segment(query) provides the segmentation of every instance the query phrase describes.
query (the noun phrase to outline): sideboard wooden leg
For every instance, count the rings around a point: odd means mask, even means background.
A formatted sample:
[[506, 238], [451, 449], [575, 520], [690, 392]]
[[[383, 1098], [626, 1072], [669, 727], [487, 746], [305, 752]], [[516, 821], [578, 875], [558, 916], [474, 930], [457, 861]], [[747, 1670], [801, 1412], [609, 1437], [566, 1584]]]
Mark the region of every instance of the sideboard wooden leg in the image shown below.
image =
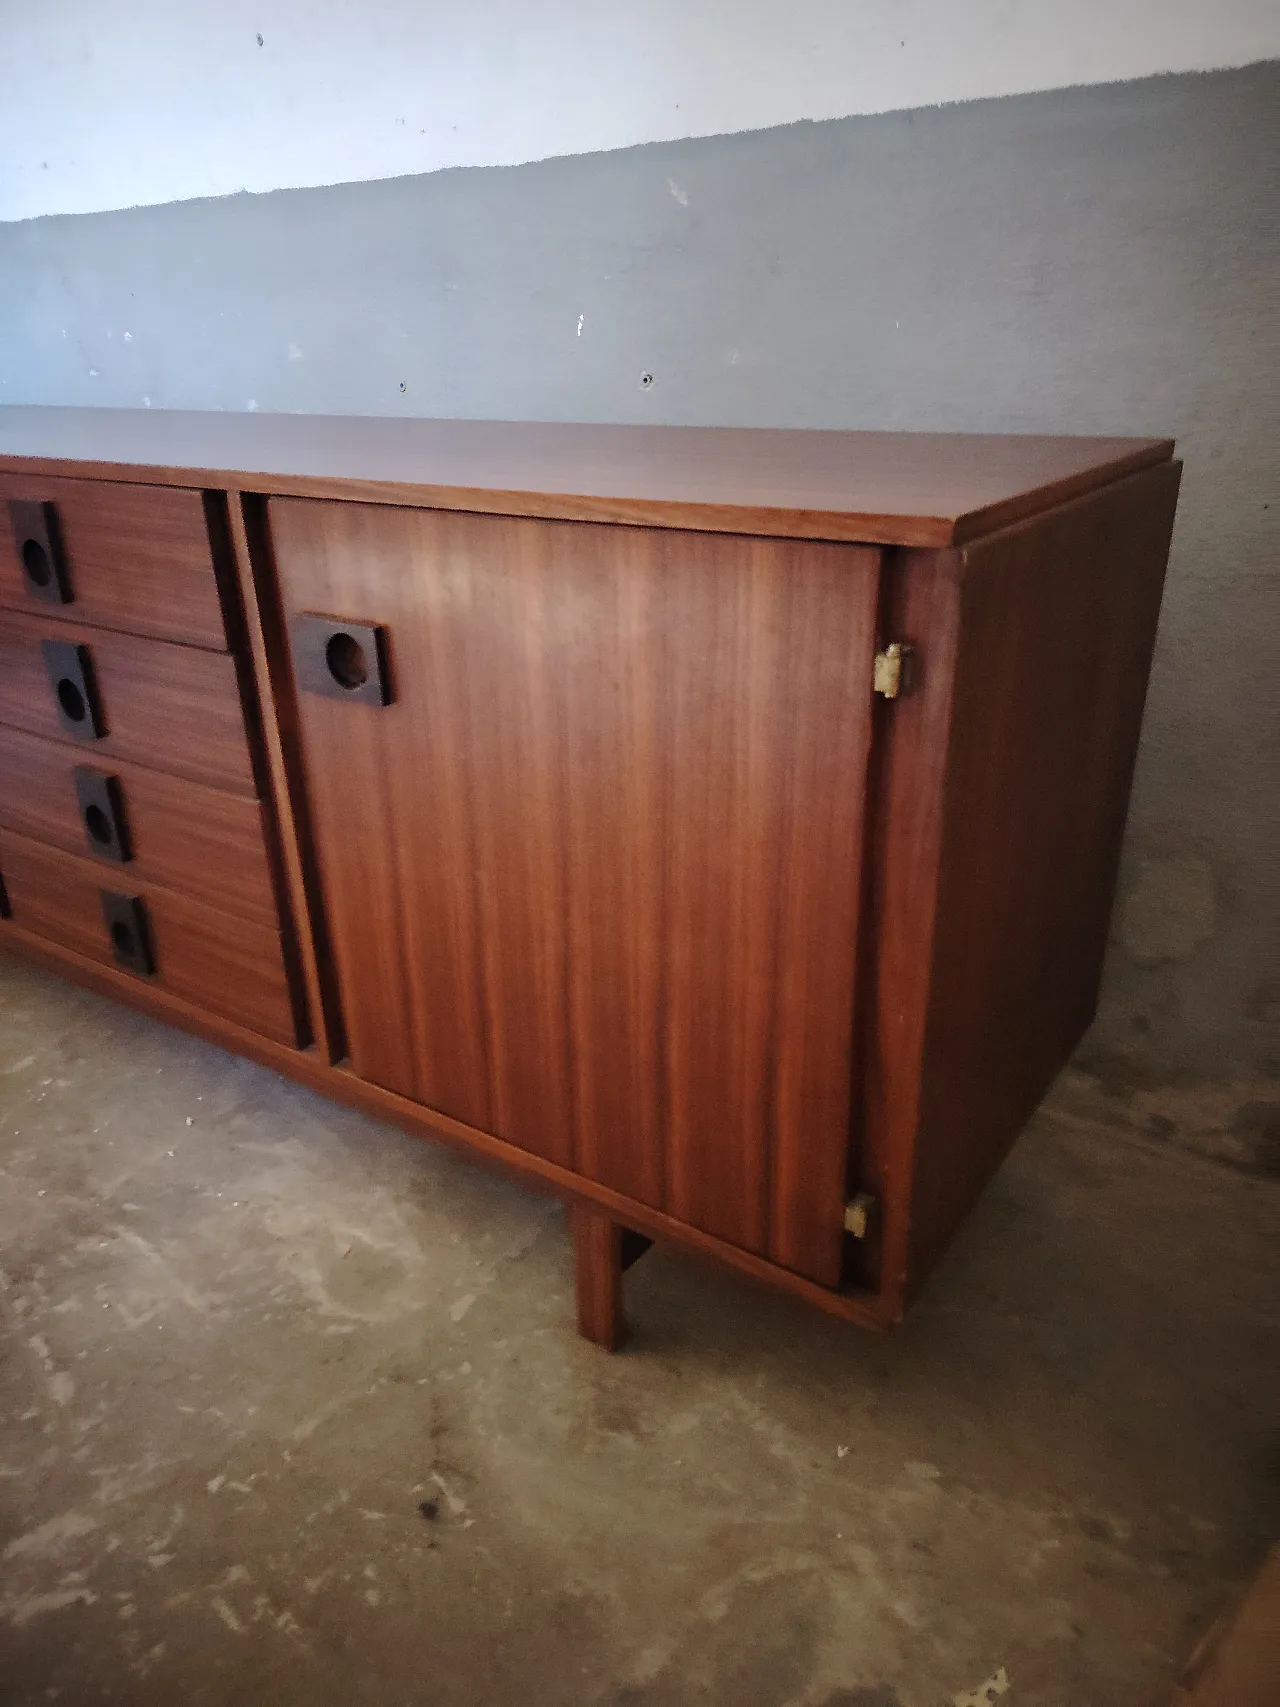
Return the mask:
[[611, 1352], [619, 1348], [626, 1336], [622, 1290], [624, 1229], [603, 1212], [580, 1204], [572, 1204], [569, 1209], [574, 1245], [578, 1331], [581, 1335]]

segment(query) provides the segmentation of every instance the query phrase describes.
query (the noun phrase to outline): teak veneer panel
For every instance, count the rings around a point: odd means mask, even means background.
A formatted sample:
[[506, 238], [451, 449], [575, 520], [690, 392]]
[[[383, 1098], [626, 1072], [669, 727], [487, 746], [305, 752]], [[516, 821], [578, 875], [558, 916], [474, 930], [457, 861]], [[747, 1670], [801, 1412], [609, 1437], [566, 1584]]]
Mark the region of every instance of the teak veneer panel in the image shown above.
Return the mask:
[[[172, 772], [190, 780], [251, 795], [256, 792], [235, 661], [228, 655], [0, 609], [0, 723], [63, 743], [94, 765], [118, 757]], [[105, 716], [106, 733], [98, 740], [77, 740], [63, 730], [40, 647], [46, 639], [88, 646]]]
[[938, 866], [931, 981], [912, 1195], [910, 1268], [923, 1279], [1084, 1034], [1096, 1011], [1123, 833], [1180, 477], [1180, 467], [1168, 463], [968, 549], [940, 572], [957, 574], [959, 601]]
[[258, 922], [236, 917], [170, 891], [127, 879], [127, 868], [106, 871], [97, 862], [67, 854], [0, 830], [0, 868], [15, 926], [108, 967], [115, 960], [101, 907], [100, 890], [141, 896], [146, 909], [157, 967], [152, 978], [142, 980], [278, 1043], [295, 1045], [298, 1032], [279, 934]]
[[0, 826], [75, 854], [89, 852], [75, 789], [74, 770], [83, 765], [119, 780], [132, 857], [124, 862], [97, 860], [106, 888], [145, 883], [175, 889], [275, 929], [276, 912], [267, 857], [262, 809], [257, 800], [215, 789], [115, 758], [101, 758], [77, 744], [61, 744], [0, 726]]
[[0, 409], [0, 467], [55, 474], [77, 461], [85, 474], [271, 493], [361, 499], [491, 513], [860, 542], [937, 546], [963, 542], [1171, 456], [1170, 440], [493, 422], [10, 407]]
[[894, 632], [928, 638], [920, 691], [884, 709], [870, 933], [876, 944], [867, 1032], [862, 1168], [881, 1196], [885, 1238], [883, 1287], [898, 1313], [920, 1285], [1083, 1034], [1095, 1009], [1180, 473], [1170, 462], [959, 552], [902, 554], [887, 614]]
[[[171, 487], [114, 483], [0, 472], [0, 604], [39, 616], [119, 629], [131, 633], [225, 650], [227, 642], [216, 580], [202, 492]], [[32, 598], [25, 585], [7, 508], [14, 498], [54, 504], [72, 597], [66, 605]]]
[[394, 703], [383, 708], [299, 692], [303, 755], [352, 1064], [361, 1075], [598, 1180], [698, 1227], [833, 1284], [839, 1278], [862, 823], [879, 553], [866, 548], [564, 524], [296, 500], [271, 500], [268, 523], [287, 615], [313, 611], [388, 627]]

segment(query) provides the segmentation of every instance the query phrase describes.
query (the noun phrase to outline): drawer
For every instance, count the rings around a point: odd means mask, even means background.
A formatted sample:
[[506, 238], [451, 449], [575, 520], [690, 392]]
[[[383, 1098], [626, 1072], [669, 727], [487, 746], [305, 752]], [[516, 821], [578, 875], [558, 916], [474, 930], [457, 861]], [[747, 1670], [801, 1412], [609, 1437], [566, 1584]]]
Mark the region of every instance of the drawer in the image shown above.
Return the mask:
[[76, 854], [89, 854], [100, 867], [106, 885], [158, 884], [275, 928], [276, 914], [259, 802], [115, 759], [108, 760], [19, 731], [0, 727], [0, 827]]
[[[94, 765], [119, 756], [197, 781], [250, 795], [255, 791], [235, 664], [231, 656], [0, 610], [0, 723], [73, 745]], [[76, 647], [85, 679], [74, 680]], [[58, 655], [50, 662], [49, 647]]]
[[162, 888], [134, 882], [127, 867], [108, 871], [96, 862], [37, 844], [3, 829], [0, 833], [0, 871], [13, 924], [49, 941], [148, 982], [207, 1011], [233, 1021], [261, 1035], [292, 1046], [298, 1041], [293, 1003], [278, 932]]
[[223, 650], [227, 642], [202, 492], [192, 490], [0, 474], [0, 604], [57, 620], [64, 619]]

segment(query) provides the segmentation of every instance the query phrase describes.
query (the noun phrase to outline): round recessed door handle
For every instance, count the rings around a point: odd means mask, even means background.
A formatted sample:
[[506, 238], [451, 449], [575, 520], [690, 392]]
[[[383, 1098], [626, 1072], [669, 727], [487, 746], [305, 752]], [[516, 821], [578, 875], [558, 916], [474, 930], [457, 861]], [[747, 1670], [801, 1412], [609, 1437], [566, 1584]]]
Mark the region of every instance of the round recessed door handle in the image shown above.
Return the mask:
[[91, 841], [101, 846], [109, 845], [115, 840], [111, 821], [97, 805], [90, 805], [86, 810], [84, 815], [86, 827]]
[[65, 675], [58, 680], [56, 689], [59, 705], [67, 720], [72, 723], [79, 724], [84, 722], [88, 715], [88, 705], [80, 683]]
[[386, 706], [392, 702], [389, 634], [383, 625], [349, 622], [335, 616], [301, 613], [292, 617], [289, 625], [297, 683], [303, 691], [337, 699], [374, 706]]
[[332, 679], [346, 692], [355, 692], [368, 681], [369, 662], [364, 648], [354, 636], [344, 629], [334, 633], [327, 642], [325, 653], [326, 666]]

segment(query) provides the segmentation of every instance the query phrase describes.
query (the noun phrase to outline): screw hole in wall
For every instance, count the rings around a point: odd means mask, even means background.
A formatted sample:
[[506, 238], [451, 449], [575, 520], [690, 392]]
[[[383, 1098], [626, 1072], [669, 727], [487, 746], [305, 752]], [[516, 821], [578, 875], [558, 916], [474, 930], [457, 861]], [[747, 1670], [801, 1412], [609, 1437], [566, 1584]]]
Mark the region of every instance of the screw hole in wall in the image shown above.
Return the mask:
[[640, 384], [642, 388], [647, 389], [653, 386], [654, 380], [653, 373], [646, 371], [640, 375]]

